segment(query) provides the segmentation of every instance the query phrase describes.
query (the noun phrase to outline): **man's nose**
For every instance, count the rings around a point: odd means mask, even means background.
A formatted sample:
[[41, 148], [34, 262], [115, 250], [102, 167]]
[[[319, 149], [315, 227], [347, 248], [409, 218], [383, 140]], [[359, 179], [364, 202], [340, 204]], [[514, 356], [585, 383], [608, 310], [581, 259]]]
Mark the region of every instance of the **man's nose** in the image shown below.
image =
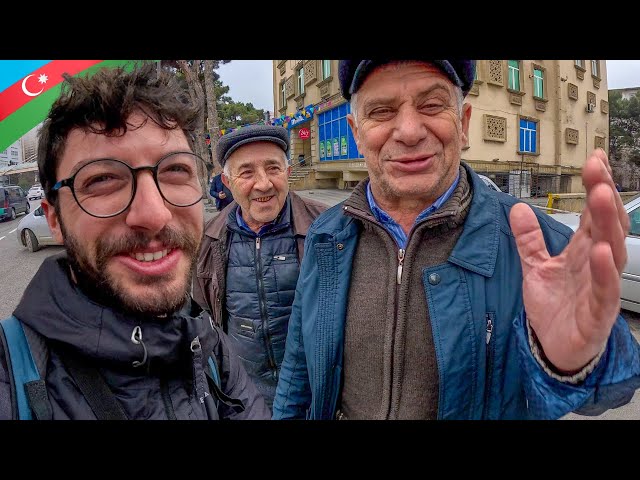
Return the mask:
[[395, 119], [396, 122], [394, 130], [394, 139], [409, 146], [415, 146], [427, 137], [428, 133], [428, 129], [425, 123], [425, 116], [412, 106], [406, 106], [400, 109]]
[[152, 233], [156, 233], [163, 229], [171, 219], [172, 215], [154, 180], [152, 173], [148, 171], [138, 172], [136, 192], [133, 200], [126, 214], [126, 224], [132, 228], [144, 229]]
[[261, 191], [265, 191], [270, 190], [273, 186], [268, 174], [263, 169], [257, 169], [256, 176], [254, 184], [254, 188]]

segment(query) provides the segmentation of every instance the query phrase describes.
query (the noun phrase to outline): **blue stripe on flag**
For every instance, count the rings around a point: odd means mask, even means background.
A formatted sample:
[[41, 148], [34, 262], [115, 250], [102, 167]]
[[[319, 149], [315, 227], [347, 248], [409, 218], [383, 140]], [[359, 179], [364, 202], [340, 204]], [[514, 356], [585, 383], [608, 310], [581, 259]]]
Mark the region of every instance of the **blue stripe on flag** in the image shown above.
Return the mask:
[[29, 74], [48, 63], [52, 60], [0, 60], [0, 93]]

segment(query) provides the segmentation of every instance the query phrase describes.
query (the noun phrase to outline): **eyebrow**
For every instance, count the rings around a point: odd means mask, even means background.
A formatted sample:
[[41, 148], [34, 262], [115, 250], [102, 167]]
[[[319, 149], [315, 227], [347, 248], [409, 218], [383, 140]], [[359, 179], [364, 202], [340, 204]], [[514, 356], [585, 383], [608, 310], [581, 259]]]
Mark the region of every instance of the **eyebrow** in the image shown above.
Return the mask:
[[[271, 158], [269, 159], [268, 159], [263, 162], [264, 166], [270, 166], [276, 164], [280, 166], [280, 164], [282, 160], [280, 159], [275, 159]], [[238, 171], [245, 168], [254, 168], [255, 165], [252, 162], [249, 161], [241, 163], [237, 168], [237, 172]]]
[[[363, 106], [364, 112], [378, 106], [393, 104], [396, 100], [395, 97], [387, 96], [380, 96], [380, 97], [369, 99], [364, 102]], [[446, 92], [448, 97], [451, 98], [451, 93], [447, 87], [444, 83], [436, 83], [416, 95], [417, 99], [422, 99], [436, 91], [442, 90], [442, 91]]]
[[[119, 161], [126, 164], [126, 165], [130, 166], [129, 163], [121, 159], [113, 157], [99, 157], [97, 158], [92, 158], [83, 160], [74, 165], [74, 167], [72, 168], [68, 178], [74, 176], [81, 168], [90, 163], [101, 160], [114, 160]], [[175, 150], [177, 151], [169, 152], [165, 153], [159, 157], [155, 164], [157, 164], [161, 159], [173, 154], [185, 152], [188, 150]]]

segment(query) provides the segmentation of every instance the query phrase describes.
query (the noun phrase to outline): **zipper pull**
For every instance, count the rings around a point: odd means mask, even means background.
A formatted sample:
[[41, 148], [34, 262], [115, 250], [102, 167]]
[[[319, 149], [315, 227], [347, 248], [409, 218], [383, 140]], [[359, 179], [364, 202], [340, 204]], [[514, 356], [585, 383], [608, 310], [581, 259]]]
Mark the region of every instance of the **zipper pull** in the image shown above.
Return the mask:
[[398, 259], [397, 280], [397, 285], [401, 284], [402, 275], [403, 269], [403, 263], [405, 254], [405, 250], [403, 249], [399, 249], [398, 252]]
[[493, 323], [489, 314], [486, 314], [485, 318], [487, 323], [486, 330], [486, 344], [488, 345], [490, 341], [492, 333], [493, 327]]
[[145, 345], [142, 339], [142, 333], [140, 325], [135, 326], [132, 332], [131, 339], [132, 342], [137, 345], [142, 345], [143, 349], [143, 357], [142, 361], [134, 361], [132, 364], [134, 368], [140, 367], [146, 363], [147, 359], [147, 350]]
[[274, 259], [283, 261], [287, 259], [286, 258], [285, 256], [280, 256], [280, 255], [278, 256], [274, 256]]
[[256, 250], [260, 250], [260, 237], [256, 237]]

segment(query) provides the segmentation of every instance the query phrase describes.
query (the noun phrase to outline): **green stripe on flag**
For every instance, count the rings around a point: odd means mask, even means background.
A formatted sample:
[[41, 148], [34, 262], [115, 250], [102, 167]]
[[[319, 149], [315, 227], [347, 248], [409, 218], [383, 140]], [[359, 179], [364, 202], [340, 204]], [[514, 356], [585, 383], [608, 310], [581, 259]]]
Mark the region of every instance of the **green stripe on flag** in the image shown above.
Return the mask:
[[[21, 108], [0, 122], [0, 151], [4, 150], [44, 120], [48, 114], [53, 103], [58, 98], [63, 84], [60, 84], [39, 95]], [[94, 73], [98, 70], [104, 67], [109, 67], [124, 66], [127, 71], [134, 69], [135, 61], [129, 60], [106, 60], [78, 73], [76, 76], [83, 76]]]

